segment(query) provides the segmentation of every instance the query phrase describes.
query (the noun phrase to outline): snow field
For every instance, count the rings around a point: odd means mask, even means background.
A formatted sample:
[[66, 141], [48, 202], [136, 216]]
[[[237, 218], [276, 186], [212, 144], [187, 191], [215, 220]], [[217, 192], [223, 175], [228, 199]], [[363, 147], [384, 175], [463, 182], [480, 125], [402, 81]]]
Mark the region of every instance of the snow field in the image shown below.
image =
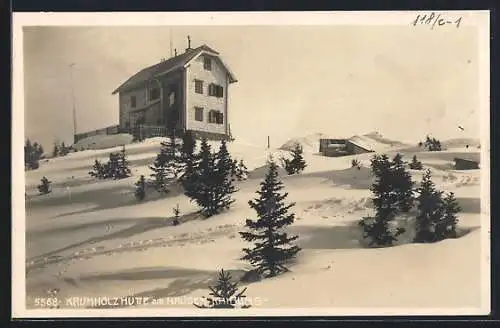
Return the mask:
[[[253, 198], [266, 171], [265, 161], [270, 154], [276, 159], [288, 153], [284, 150], [263, 148], [249, 143], [231, 143], [227, 146], [233, 158], [244, 160], [250, 172], [248, 181], [238, 183], [234, 206], [228, 211], [206, 220], [196, 216], [196, 207], [177, 188], [164, 198], [150, 192], [143, 203], [137, 203], [133, 196], [134, 184], [140, 174], [149, 175], [148, 165], [152, 162], [161, 138], [125, 146], [134, 176], [120, 181], [97, 181], [87, 177], [96, 155], [103, 159], [111, 152], [122, 148], [83, 151], [42, 163], [39, 170], [27, 172], [26, 181], [28, 195], [26, 225], [27, 305], [32, 304], [33, 297], [45, 295], [48, 289], [59, 288], [61, 296], [117, 296], [136, 295], [156, 297], [207, 296], [207, 286], [213, 283], [218, 270], [225, 268], [237, 279], [250, 267], [240, 260], [242, 247], [250, 246], [238, 237], [246, 219], [255, 215], [246, 202]], [[316, 136], [294, 139], [287, 143], [292, 144], [298, 140], [310, 146], [305, 148], [306, 170], [298, 176], [286, 176], [282, 170], [280, 174], [289, 195], [288, 202], [295, 202], [296, 221], [289, 231], [300, 236], [298, 243], [303, 249], [287, 274], [248, 285], [247, 295], [265, 300], [260, 306], [265, 308], [310, 307], [418, 307], [480, 307], [480, 239], [479, 170], [455, 171], [438, 164], [448, 164], [459, 150], [435, 153], [415, 152], [426, 168], [430, 166], [437, 188], [455, 192], [464, 210], [460, 217], [459, 228], [468, 233], [461, 238], [428, 245], [410, 244], [411, 232], [403, 237], [398, 246], [381, 249], [364, 249], [357, 221], [372, 212], [369, 198], [372, 179], [369, 168], [370, 154], [333, 158], [323, 157], [314, 153]], [[37, 195], [34, 188], [44, 174], [53, 182], [53, 193], [41, 196]], [[171, 226], [172, 207], [180, 206], [182, 225]], [[422, 171], [412, 171], [414, 181], [420, 182]], [[353, 157], [361, 162], [360, 169], [350, 167]], [[379, 143], [388, 142], [378, 135], [371, 135]], [[411, 227], [411, 220], [401, 219], [401, 223]], [[412, 153], [404, 153], [404, 160], [411, 160]], [[395, 151], [395, 146], [387, 146], [384, 150]], [[174, 306], [192, 307], [189, 303]]]

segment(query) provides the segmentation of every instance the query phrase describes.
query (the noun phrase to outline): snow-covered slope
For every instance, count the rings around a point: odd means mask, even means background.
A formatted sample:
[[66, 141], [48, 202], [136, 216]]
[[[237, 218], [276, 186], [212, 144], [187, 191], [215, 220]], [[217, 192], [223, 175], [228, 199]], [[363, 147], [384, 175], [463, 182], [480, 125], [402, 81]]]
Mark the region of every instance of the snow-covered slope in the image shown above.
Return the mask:
[[[248, 207], [248, 201], [256, 196], [269, 156], [276, 158], [287, 155], [287, 149], [267, 149], [248, 143], [229, 143], [228, 148], [234, 158], [243, 159], [250, 171], [249, 180], [238, 183], [235, 203], [229, 211], [205, 220], [196, 215], [197, 207], [176, 188], [165, 197], [150, 192], [145, 201], [138, 204], [133, 195], [135, 182], [140, 174], [149, 174], [148, 168], [160, 146], [161, 138], [126, 146], [134, 176], [120, 181], [97, 181], [90, 178], [88, 172], [95, 158], [104, 158], [114, 149], [90, 150], [71, 154], [42, 163], [40, 169], [26, 173], [27, 199], [26, 203], [27, 305], [33, 309], [34, 296], [46, 296], [47, 290], [58, 287], [61, 298], [72, 296], [120, 296], [133, 295], [160, 298], [206, 296], [218, 269], [223, 268], [238, 278], [250, 267], [240, 259], [243, 247], [250, 246], [238, 237], [246, 219], [256, 214]], [[401, 245], [382, 249], [364, 249], [357, 223], [363, 216], [372, 214], [369, 189], [373, 178], [368, 167], [371, 154], [332, 158], [316, 155], [318, 135], [291, 139], [289, 145], [298, 140], [305, 145], [306, 171], [290, 177], [279, 171], [298, 219], [290, 228], [291, 233], [299, 235], [298, 243], [303, 249], [288, 274], [248, 285], [247, 297], [259, 297], [261, 304], [254, 308], [318, 308], [335, 307], [342, 313], [342, 308], [363, 307], [368, 309], [377, 307], [398, 308], [476, 308], [481, 306], [480, 230], [480, 170], [455, 171], [446, 166], [455, 154], [450, 152], [416, 153], [426, 168], [430, 168], [437, 186], [443, 190], [455, 192], [463, 211], [460, 215], [459, 229], [469, 233], [460, 238], [427, 245], [408, 244], [410, 238], [403, 239]], [[53, 193], [41, 196], [37, 194], [35, 187], [43, 175], [53, 181]], [[181, 225], [172, 226], [172, 208], [178, 204], [181, 211]], [[381, 150], [391, 154], [399, 151], [400, 143]], [[361, 162], [360, 169], [350, 167], [353, 157]], [[418, 182], [423, 172], [412, 171], [413, 179]], [[191, 303], [174, 305], [197, 311]], [[379, 143], [387, 145], [380, 136], [375, 135]], [[213, 142], [212, 147], [217, 150], [218, 143]], [[409, 161], [410, 152], [404, 156]]]

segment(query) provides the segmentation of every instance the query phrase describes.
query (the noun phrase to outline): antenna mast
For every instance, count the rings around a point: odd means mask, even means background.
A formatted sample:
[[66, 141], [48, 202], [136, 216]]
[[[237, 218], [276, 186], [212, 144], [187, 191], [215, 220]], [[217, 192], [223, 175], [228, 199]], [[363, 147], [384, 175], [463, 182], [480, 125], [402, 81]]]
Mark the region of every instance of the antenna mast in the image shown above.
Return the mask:
[[69, 66], [70, 80], [71, 94], [72, 98], [73, 120], [74, 143], [78, 142], [77, 141], [76, 137], [77, 131], [76, 109], [74, 90], [72, 70], [75, 65], [75, 63], [71, 63]]
[[172, 34], [172, 30], [170, 27], [170, 57], [173, 57], [173, 47]]

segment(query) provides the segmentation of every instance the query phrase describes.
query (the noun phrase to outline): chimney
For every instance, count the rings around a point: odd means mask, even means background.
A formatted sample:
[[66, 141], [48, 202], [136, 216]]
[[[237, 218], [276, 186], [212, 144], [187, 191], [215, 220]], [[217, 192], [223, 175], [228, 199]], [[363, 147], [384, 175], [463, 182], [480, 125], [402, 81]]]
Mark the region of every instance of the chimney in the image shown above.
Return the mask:
[[174, 49], [174, 56], [177, 56], [177, 49]]
[[186, 52], [189, 52], [191, 49], [191, 40], [189, 34], [187, 37], [188, 43], [188, 47], [186, 48]]

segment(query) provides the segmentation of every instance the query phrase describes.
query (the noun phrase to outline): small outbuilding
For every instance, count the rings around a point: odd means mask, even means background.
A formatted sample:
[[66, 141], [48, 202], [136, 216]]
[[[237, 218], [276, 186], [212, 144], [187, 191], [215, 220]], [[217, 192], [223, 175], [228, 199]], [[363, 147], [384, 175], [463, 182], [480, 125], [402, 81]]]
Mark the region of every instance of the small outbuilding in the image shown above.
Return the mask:
[[470, 170], [479, 169], [479, 161], [478, 159], [468, 158], [455, 157], [454, 160], [455, 164], [454, 165], [456, 170]]

